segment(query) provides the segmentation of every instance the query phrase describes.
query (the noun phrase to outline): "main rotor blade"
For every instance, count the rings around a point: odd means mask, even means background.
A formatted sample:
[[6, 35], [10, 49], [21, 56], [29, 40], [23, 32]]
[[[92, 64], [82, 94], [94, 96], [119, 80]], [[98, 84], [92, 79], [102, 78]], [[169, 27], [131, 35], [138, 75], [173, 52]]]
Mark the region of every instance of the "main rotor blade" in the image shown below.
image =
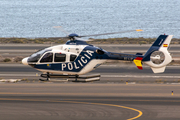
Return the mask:
[[[134, 31], [144, 31], [140, 29], [136, 29], [136, 30], [127, 30], [128, 31], [112, 32], [112, 33], [94, 34], [94, 35], [82, 35], [82, 36], [77, 35], [77, 36], [70, 36], [69, 35], [64, 37], [38, 37], [38, 38], [61, 39], [65, 38], [65, 39], [69, 39], [69, 38], [75, 38], [77, 39], [82, 37], [90, 37], [90, 36], [101, 36], [101, 35], [119, 34], [120, 33], [134, 32]], [[93, 41], [88, 39], [88, 40], [84, 40], [84, 41]], [[59, 26], [57, 28], [58, 28]], [[83, 41], [82, 39], [81, 39]], [[70, 35], [71, 35], [71, 34]]]
[[68, 36], [70, 34], [61, 26], [53, 26], [53, 28], [55, 28], [63, 32], [64, 33]]
[[69, 39], [69, 37], [37, 37], [35, 38], [40, 38], [45, 39], [43, 38], [50, 39]]
[[140, 29], [135, 29], [137, 30], [130, 30], [117, 32], [107, 33], [100, 34], [88, 35], [78, 36], [80, 37], [84, 37], [97, 36], [105, 35], [116, 34], [129, 32], [140, 31], [144, 31]]
[[77, 37], [75, 37], [76, 40], [85, 41], [93, 41], [93, 39], [85, 39]]

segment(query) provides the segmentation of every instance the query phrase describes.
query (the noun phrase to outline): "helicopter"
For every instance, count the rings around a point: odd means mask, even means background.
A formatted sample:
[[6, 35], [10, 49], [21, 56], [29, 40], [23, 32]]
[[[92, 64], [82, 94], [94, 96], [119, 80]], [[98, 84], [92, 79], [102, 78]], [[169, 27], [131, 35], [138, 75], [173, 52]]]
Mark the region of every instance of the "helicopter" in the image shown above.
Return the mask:
[[173, 36], [174, 35], [160, 35], [144, 55], [142, 53], [132, 54], [119, 53], [109, 52], [103, 49], [87, 43], [88, 40], [81, 39], [83, 38], [81, 37], [86, 37], [104, 35], [115, 34], [129, 32], [138, 31], [142, 31], [141, 29], [137, 29], [135, 30], [125, 31], [110, 33], [99, 34], [80, 36], [74, 33], [67, 35], [69, 36], [65, 37], [70, 39], [64, 44], [49, 47], [34, 53], [30, 56], [23, 59], [22, 62], [24, 65], [28, 65], [42, 72], [41, 77], [45, 78], [47, 79], [38, 79], [42, 81], [47, 81], [54, 77], [57, 78], [75, 78], [75, 82], [79, 78], [96, 79], [100, 80], [100, 75], [95, 75], [84, 77], [79, 76], [83, 75], [97, 68], [108, 60], [114, 60], [133, 61], [137, 67], [138, 69], [143, 70], [142, 65], [142, 63], [146, 64], [151, 67], [152, 71], [155, 73], [161, 73], [165, 71], [165, 69], [166, 65], [170, 63], [172, 60], [172, 58], [167, 48], [168, 48], [170, 43]]

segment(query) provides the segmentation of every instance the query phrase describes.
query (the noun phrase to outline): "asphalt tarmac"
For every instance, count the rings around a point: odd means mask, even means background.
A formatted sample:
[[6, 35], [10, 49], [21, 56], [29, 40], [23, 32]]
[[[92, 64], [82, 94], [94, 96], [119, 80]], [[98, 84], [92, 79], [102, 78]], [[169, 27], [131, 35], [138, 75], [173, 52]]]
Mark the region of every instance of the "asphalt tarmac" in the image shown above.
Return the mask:
[[18, 120], [22, 119], [29, 120], [35, 119], [42, 120], [47, 120], [51, 119], [56, 120], [105, 120], [145, 120], [180, 120], [180, 101], [179, 66], [168, 66], [164, 74], [153, 74], [149, 67], [145, 66], [143, 71], [137, 69], [135, 65], [125, 64], [103, 65], [90, 73], [91, 74], [101, 73], [101, 80], [97, 81], [84, 83], [85, 82], [78, 82], [65, 81], [57, 79], [46, 82], [41, 82], [37, 79], [41, 78], [35, 75], [39, 75], [42, 73], [30, 67], [19, 64], [0, 64], [0, 74], [1, 78], [6, 80], [11, 79], [21, 79], [26, 78], [26, 80], [14, 83], [8, 82], [0, 82], [0, 118], [3, 120]]
[[[102, 76], [101, 77], [100, 81], [97, 81], [95, 82], [102, 83], [112, 82], [117, 83], [125, 83], [126, 81], [130, 82], [141, 83], [180, 83], [180, 75], [179, 77], [180, 71], [180, 67], [178, 66], [167, 66], [165, 71], [164, 73], [156, 74], [153, 73], [150, 67], [143, 65], [143, 70], [139, 70], [133, 63], [131, 64], [122, 64], [119, 63], [115, 64], [106, 64], [102, 65], [96, 69], [87, 74], [90, 75], [95, 74], [99, 74]], [[0, 78], [3, 79], [24, 79], [32, 81], [30, 82], [34, 81], [38, 82], [38, 81], [40, 77], [39, 77], [42, 73], [29, 66], [27, 66], [20, 64], [0, 64]], [[59, 79], [51, 79], [52, 82], [57, 81], [62, 82], [68, 79], [57, 78]]]
[[4, 83], [0, 85], [0, 118], [3, 120], [30, 120], [34, 119], [43, 120], [47, 120], [51, 119], [56, 120], [116, 120], [169, 120], [180, 120], [180, 88], [179, 90], [180, 85], [168, 84], [125, 84], [85, 83], [20, 83]]

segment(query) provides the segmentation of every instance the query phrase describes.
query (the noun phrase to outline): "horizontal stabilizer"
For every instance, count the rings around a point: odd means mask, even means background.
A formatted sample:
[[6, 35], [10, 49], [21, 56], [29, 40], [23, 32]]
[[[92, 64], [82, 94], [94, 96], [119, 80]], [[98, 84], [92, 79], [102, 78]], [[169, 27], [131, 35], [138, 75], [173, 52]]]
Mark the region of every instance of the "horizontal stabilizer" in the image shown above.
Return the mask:
[[151, 67], [152, 71], [155, 73], [163, 73], [165, 70], [166, 66], [159, 68], [155, 68]]
[[136, 53], [136, 55], [143, 55], [143, 53]]

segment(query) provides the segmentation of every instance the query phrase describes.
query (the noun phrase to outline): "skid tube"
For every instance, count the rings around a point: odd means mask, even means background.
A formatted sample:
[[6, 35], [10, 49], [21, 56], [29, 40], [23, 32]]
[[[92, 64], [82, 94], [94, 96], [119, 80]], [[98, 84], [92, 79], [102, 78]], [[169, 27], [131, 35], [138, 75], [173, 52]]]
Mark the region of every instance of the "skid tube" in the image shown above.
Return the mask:
[[38, 79], [41, 81], [49, 81], [51, 77], [52, 78], [71, 78], [74, 79], [72, 78], [76, 79], [72, 82], [85, 82], [92, 81], [96, 81], [100, 80], [100, 76], [102, 76], [100, 74], [86, 75], [78, 76], [80, 75], [64, 75], [56, 74], [52, 74], [46, 73], [48, 74], [41, 74], [41, 76], [42, 78], [46, 78], [47, 79]]

